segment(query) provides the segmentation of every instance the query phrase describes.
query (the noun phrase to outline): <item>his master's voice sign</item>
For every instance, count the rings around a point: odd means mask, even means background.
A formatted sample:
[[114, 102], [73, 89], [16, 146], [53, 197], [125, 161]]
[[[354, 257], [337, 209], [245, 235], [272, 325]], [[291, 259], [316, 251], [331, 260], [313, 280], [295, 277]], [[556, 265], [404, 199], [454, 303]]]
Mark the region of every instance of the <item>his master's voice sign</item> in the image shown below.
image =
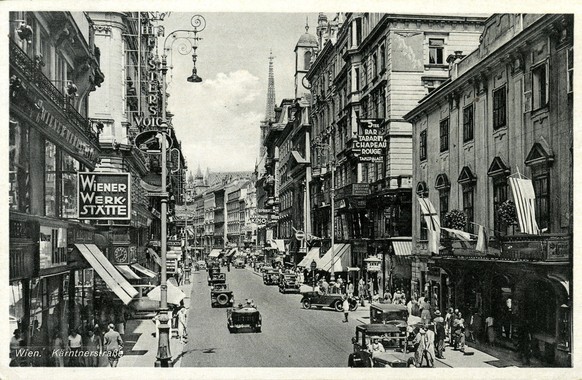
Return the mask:
[[105, 173], [85, 172], [83, 173], [78, 173], [78, 187], [79, 191], [78, 202], [78, 219], [84, 219], [128, 220], [131, 218], [130, 201], [130, 173]]

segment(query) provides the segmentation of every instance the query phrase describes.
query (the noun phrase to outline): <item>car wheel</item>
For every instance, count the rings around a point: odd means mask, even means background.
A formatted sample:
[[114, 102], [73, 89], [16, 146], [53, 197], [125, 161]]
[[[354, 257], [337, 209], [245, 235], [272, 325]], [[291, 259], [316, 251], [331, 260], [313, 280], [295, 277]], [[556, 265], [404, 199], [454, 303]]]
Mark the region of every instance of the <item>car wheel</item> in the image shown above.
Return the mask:
[[348, 358], [348, 367], [353, 368], [354, 366], [354, 354], [350, 354]]
[[312, 308], [311, 307], [311, 301], [308, 299], [304, 299], [302, 302], [303, 308], [308, 309]]
[[224, 306], [228, 303], [229, 299], [229, 297], [225, 294], [219, 294], [217, 297], [217, 301], [219, 305]]
[[362, 367], [368, 368], [372, 367], [372, 361], [370, 356], [365, 355], [361, 355], [362, 363]]
[[259, 326], [257, 327], [255, 327], [254, 331], [257, 333], [261, 333], [261, 327]]
[[349, 310], [352, 311], [356, 311], [358, 308], [358, 303], [356, 302], [352, 302], [350, 305], [350, 306]]
[[343, 311], [342, 301], [338, 300], [334, 303], [334, 305], [333, 306], [335, 310], [339, 312]]

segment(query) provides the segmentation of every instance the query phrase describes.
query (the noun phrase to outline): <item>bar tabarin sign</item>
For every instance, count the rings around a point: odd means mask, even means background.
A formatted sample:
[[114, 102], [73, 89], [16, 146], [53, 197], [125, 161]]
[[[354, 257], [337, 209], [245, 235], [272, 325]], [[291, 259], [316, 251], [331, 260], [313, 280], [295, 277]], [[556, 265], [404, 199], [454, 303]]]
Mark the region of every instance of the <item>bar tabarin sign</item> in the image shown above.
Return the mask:
[[85, 172], [83, 173], [78, 173], [78, 190], [79, 188], [78, 207], [78, 219], [88, 219], [127, 220], [131, 219], [130, 182], [130, 173], [107, 173]]
[[382, 121], [381, 119], [368, 119], [359, 121], [359, 133], [354, 145], [354, 152], [359, 153], [358, 158], [359, 162], [365, 162], [369, 163], [382, 162], [387, 144], [384, 137], [381, 132], [380, 125]]

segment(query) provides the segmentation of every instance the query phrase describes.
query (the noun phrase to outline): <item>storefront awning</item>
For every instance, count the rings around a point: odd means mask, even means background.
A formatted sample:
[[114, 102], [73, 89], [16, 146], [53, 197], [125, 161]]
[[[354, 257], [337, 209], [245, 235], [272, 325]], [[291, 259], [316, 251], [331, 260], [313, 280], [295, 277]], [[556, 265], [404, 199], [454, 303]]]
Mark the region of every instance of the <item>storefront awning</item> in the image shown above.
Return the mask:
[[119, 272], [107, 259], [99, 249], [98, 247], [93, 244], [75, 244], [76, 247], [91, 266], [109, 287], [122, 301], [126, 306], [139, 293]]
[[128, 265], [117, 265], [115, 266], [124, 277], [129, 280], [138, 280], [142, 278], [136, 274]]
[[394, 252], [396, 256], [411, 256], [412, 246], [412, 242], [410, 241], [392, 241], [392, 245], [394, 249]]
[[146, 268], [139, 264], [132, 264], [131, 267], [140, 273], [147, 277], [151, 278], [155, 278], [157, 275], [156, 273]]
[[285, 252], [285, 245], [284, 240], [280, 239], [273, 239], [275, 240], [270, 240], [269, 243], [271, 247], [271, 248], [276, 249], [281, 252]]
[[237, 252], [238, 251], [237, 248], [233, 248], [229, 250], [225, 256], [227, 257], [231, 256]]
[[158, 255], [156, 251], [151, 248], [148, 248], [148, 252], [150, 255], [154, 260], [157, 264], [161, 266], [161, 259], [159, 255]]
[[[348, 266], [351, 264], [351, 244], [334, 244], [334, 251], [333, 264], [334, 272], [339, 272], [346, 271]], [[317, 268], [326, 271], [330, 271], [332, 266], [332, 249], [330, 248], [326, 253], [317, 263]]]
[[221, 250], [219, 249], [213, 249], [208, 256], [209, 257], [213, 258], [218, 257], [221, 255]]
[[300, 267], [304, 267], [309, 268], [311, 264], [311, 263], [314, 259], [316, 262], [320, 259], [319, 258], [320, 247], [314, 247], [316, 248], [311, 248], [310, 250], [297, 266]]

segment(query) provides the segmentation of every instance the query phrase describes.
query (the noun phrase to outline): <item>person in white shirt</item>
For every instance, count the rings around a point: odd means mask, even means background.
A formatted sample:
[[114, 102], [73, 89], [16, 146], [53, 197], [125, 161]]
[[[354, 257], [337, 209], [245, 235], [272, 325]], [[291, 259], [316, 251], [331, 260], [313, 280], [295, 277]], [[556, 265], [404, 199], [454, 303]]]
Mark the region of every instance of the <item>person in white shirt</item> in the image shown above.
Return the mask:
[[372, 337], [371, 342], [368, 346], [367, 349], [371, 354], [371, 360], [372, 358], [371, 364], [373, 367], [373, 359], [379, 354], [377, 353], [385, 352], [385, 348], [384, 347], [377, 336], [373, 336], [375, 337]]
[[344, 318], [343, 322], [345, 323], [348, 322], [349, 308], [349, 303], [348, 298], [349, 297], [345, 296], [343, 298], [342, 309], [343, 307]]

